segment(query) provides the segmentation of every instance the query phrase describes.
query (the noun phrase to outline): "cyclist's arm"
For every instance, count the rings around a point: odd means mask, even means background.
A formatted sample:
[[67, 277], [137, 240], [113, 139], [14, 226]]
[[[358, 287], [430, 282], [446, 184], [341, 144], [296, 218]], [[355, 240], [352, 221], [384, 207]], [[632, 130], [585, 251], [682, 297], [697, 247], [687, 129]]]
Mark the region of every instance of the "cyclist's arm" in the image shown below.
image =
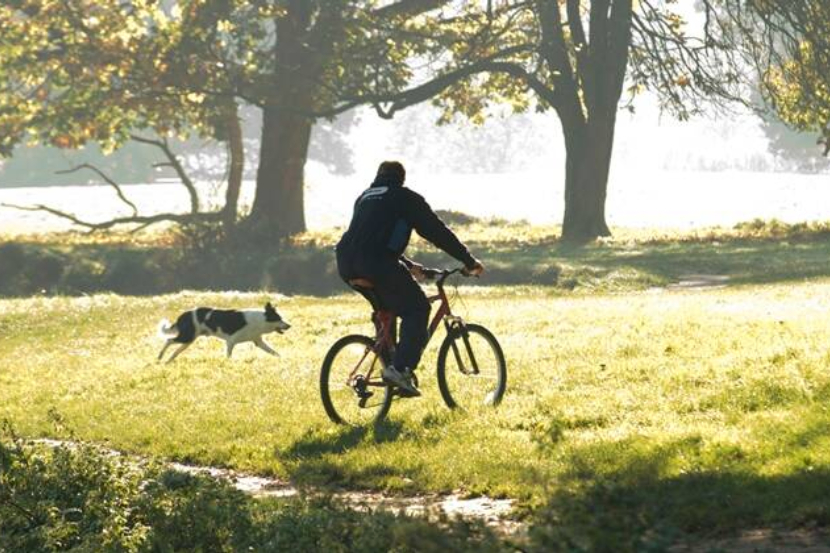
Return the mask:
[[466, 247], [435, 213], [423, 198], [417, 193], [407, 190], [408, 194], [405, 204], [405, 212], [407, 221], [419, 235], [462, 263], [468, 268], [474, 267], [477, 263]]

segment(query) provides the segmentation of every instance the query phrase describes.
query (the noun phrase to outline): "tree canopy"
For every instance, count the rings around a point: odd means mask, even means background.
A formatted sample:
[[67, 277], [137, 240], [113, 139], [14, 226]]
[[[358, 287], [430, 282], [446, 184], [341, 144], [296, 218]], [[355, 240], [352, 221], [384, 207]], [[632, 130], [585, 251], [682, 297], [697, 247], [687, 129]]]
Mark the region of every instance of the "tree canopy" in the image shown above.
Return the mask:
[[734, 11], [736, 24], [740, 27], [752, 61], [762, 80], [762, 91], [783, 120], [799, 130], [822, 133], [825, 146], [825, 155], [830, 153], [830, 4], [821, 0], [757, 0], [749, 3], [744, 11]]

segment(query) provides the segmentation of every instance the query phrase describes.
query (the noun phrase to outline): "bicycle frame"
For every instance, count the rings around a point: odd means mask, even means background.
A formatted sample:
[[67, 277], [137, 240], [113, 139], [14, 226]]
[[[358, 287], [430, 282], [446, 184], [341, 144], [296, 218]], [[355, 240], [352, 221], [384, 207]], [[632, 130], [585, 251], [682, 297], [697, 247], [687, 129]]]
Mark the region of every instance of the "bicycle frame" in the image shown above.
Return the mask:
[[[376, 336], [375, 347], [367, 350], [350, 373], [349, 382], [351, 382], [368, 355], [373, 352], [377, 355], [365, 377], [366, 385], [379, 387], [386, 386], [383, 382], [372, 381], [371, 377], [375, 369], [375, 363], [384, 348], [391, 356], [395, 346], [392, 331], [396, 316], [392, 311], [380, 310], [373, 313], [373, 318], [376, 328]], [[443, 320], [448, 335], [455, 326], [463, 328], [463, 321], [459, 318], [452, 315], [449, 299], [444, 288], [444, 282], [448, 277], [461, 272], [461, 268], [452, 270], [444, 271], [436, 278], [437, 294], [426, 297], [430, 303], [441, 302], [428, 328], [427, 346]], [[462, 331], [462, 338], [471, 366], [471, 370], [467, 370], [458, 347], [454, 341], [451, 346], [460, 370], [465, 374], [479, 374], [478, 364], [470, 345], [468, 335]]]

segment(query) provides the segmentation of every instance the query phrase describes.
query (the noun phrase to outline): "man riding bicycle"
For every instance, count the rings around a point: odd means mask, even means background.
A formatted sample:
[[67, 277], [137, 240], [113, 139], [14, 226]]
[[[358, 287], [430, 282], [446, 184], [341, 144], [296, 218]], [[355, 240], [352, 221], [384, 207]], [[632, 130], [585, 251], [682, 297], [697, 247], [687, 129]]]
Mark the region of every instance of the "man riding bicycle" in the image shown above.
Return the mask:
[[424, 266], [410, 260], [403, 255], [413, 229], [422, 237], [462, 263], [469, 274], [480, 275], [484, 270], [482, 263], [473, 257], [466, 247], [432, 210], [422, 196], [404, 187], [406, 174], [403, 165], [396, 161], [387, 161], [380, 164], [375, 180], [356, 200], [351, 224], [336, 247], [339, 274], [345, 282], [362, 293], [360, 288], [370, 286], [384, 308], [393, 311], [401, 320], [400, 339], [391, 365], [383, 369], [382, 376], [385, 381], [399, 387], [408, 397], [421, 395], [413, 381], [412, 372], [417, 366], [428, 338], [429, 301], [415, 279], [424, 280]]

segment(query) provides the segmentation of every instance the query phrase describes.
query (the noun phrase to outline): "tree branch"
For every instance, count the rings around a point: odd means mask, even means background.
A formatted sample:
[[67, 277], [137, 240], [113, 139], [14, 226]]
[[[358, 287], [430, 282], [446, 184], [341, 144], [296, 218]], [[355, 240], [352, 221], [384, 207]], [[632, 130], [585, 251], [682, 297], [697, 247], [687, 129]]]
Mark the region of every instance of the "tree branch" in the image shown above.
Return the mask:
[[399, 0], [399, 1], [374, 10], [373, 14], [375, 18], [392, 18], [402, 16], [406, 16], [410, 17], [436, 9], [444, 5], [449, 4], [449, 0]]
[[113, 188], [120, 199], [131, 208], [134, 217], [138, 215], [138, 210], [135, 204], [128, 199], [123, 192], [121, 186], [99, 169], [93, 165], [88, 163], [84, 163], [73, 168], [65, 170], [56, 171], [56, 174], [70, 174], [78, 171], [82, 169], [88, 169], [94, 172], [102, 178], [107, 184]]
[[570, 126], [583, 124], [588, 116], [579, 94], [577, 81], [569, 58], [567, 45], [565, 39], [563, 22], [558, 0], [537, 0], [537, 6], [542, 34], [540, 51], [552, 74], [554, 102], [552, 103], [564, 125]]
[[190, 197], [191, 210], [191, 214], [199, 213], [200, 208], [200, 204], [198, 192], [193, 182], [189, 177], [173, 151], [172, 151], [166, 138], [162, 140], [152, 139], [133, 134], [130, 134], [131, 139], [143, 144], [152, 145], [160, 149], [168, 160], [167, 166], [171, 167], [176, 173], [182, 184], [187, 190]]
[[97, 223], [83, 220], [70, 213], [40, 204], [32, 206], [23, 206], [12, 204], [4, 203], [0, 206], [23, 211], [36, 212], [41, 211], [69, 221], [76, 225], [89, 229], [90, 233], [103, 230], [107, 230], [119, 225], [135, 224], [140, 225], [133, 232], [143, 229], [153, 224], [164, 222], [186, 223], [186, 222], [219, 220], [221, 212], [195, 213], [178, 214], [174, 213], [164, 213], [147, 216], [133, 216], [121, 217]]

